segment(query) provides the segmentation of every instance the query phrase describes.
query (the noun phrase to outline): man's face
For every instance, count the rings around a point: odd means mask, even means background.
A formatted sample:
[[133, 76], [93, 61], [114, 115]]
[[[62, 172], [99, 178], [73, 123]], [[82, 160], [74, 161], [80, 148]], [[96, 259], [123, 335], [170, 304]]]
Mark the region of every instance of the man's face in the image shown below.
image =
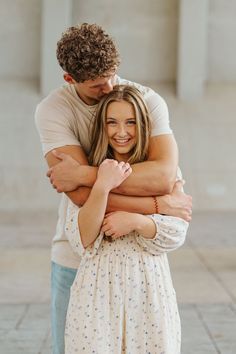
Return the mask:
[[115, 70], [108, 73], [105, 76], [99, 77], [93, 80], [87, 80], [82, 83], [78, 83], [73, 80], [74, 81], [70, 83], [73, 83], [77, 92], [79, 96], [85, 103], [89, 105], [93, 105], [99, 102], [102, 97], [112, 91], [115, 84], [115, 78], [116, 72]]

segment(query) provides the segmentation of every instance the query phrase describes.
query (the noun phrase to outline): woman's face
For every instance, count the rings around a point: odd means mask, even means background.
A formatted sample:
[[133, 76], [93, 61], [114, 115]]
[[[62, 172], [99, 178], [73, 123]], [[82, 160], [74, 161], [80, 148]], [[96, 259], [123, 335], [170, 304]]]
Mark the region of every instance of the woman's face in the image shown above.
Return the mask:
[[109, 145], [112, 147], [114, 154], [114, 158], [119, 161], [127, 161], [130, 156], [130, 152], [136, 144], [136, 121], [135, 112], [134, 108], [132, 104], [123, 100], [118, 102], [115, 101], [110, 103], [107, 108], [106, 121], [107, 132]]

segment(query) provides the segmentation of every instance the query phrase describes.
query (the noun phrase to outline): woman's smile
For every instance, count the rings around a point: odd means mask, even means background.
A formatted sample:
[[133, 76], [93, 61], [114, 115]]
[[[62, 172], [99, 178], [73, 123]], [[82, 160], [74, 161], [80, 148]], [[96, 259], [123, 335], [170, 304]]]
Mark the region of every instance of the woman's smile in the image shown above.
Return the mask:
[[113, 141], [117, 144], [122, 146], [127, 144], [128, 143], [133, 139], [131, 138], [112, 138]]
[[107, 116], [106, 120], [108, 140], [109, 144], [112, 148], [114, 153], [114, 158], [120, 161], [125, 161], [129, 158], [131, 151], [134, 147], [136, 143], [136, 119], [134, 109], [132, 104], [123, 100], [119, 101], [115, 101], [110, 103], [107, 110]]

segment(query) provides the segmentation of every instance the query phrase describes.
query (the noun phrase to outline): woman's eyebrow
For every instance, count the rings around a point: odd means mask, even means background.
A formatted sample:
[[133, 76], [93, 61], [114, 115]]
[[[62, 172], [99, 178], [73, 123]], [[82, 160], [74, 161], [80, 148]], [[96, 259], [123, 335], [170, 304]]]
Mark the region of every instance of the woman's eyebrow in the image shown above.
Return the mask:
[[[126, 118], [125, 121], [134, 120], [136, 121], [136, 117], [128, 117], [130, 118]], [[112, 117], [107, 117], [106, 120], [110, 120], [117, 121], [117, 119]]]

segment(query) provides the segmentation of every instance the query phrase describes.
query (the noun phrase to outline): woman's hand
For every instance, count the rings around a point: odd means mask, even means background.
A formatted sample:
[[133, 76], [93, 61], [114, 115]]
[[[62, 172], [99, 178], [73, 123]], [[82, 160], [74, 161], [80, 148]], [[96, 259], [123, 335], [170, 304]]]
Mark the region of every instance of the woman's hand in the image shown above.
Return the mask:
[[112, 212], [105, 215], [102, 226], [101, 230], [106, 236], [110, 236], [113, 239], [115, 239], [125, 235], [129, 233], [135, 229], [136, 219], [137, 219], [137, 215], [138, 214], [121, 211], [115, 211], [117, 212]]
[[98, 169], [96, 184], [102, 185], [105, 189], [109, 191], [117, 187], [131, 174], [132, 170], [129, 164], [129, 163], [122, 162], [118, 162], [115, 160], [107, 159], [102, 162]]

